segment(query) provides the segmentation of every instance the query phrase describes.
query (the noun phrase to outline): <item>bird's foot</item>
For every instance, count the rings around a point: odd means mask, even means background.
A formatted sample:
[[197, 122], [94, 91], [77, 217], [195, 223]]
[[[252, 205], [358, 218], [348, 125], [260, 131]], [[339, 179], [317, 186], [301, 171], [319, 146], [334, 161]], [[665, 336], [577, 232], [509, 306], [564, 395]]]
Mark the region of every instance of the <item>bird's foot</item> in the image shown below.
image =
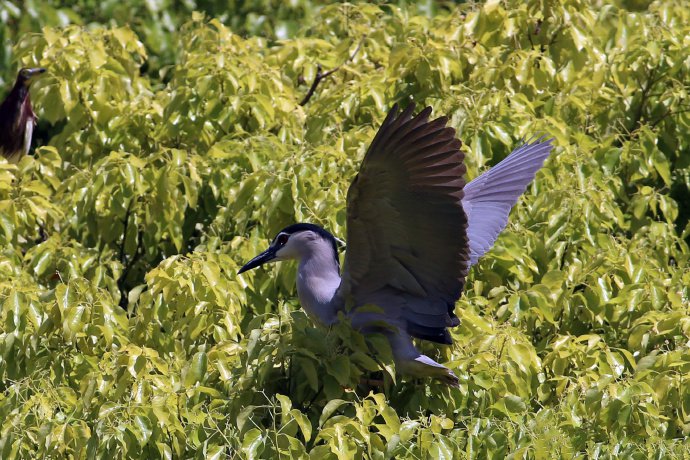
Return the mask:
[[445, 384], [451, 387], [455, 388], [459, 388], [459, 380], [457, 376], [449, 369], [445, 368], [445, 372], [435, 376], [436, 379]]
[[459, 379], [451, 370], [439, 363], [424, 355], [419, 355], [411, 360], [400, 361], [396, 363], [396, 368], [403, 374], [418, 377], [430, 377], [440, 381], [447, 385], [455, 388], [459, 387]]

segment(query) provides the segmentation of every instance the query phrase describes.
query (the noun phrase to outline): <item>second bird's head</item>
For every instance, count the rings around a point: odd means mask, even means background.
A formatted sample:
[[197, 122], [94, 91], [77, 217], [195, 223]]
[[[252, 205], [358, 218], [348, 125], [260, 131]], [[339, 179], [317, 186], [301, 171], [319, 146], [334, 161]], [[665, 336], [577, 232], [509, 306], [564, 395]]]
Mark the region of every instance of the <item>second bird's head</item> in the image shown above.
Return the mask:
[[28, 87], [37, 77], [45, 73], [47, 69], [38, 67], [40, 68], [23, 68], [18, 72], [17, 82], [23, 85]]
[[301, 259], [307, 256], [321, 253], [327, 257], [332, 257], [339, 268], [337, 245], [336, 238], [324, 229], [314, 224], [299, 223], [287, 227], [280, 231], [272, 241], [268, 248], [245, 264], [238, 272], [239, 274], [260, 266], [266, 263], [295, 259]]

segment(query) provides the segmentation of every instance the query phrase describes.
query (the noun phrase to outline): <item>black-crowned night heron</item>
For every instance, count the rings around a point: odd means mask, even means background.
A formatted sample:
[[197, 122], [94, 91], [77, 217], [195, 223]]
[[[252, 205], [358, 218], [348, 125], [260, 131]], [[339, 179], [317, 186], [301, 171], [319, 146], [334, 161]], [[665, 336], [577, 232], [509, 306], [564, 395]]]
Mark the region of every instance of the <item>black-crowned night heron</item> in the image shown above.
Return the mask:
[[398, 372], [417, 377], [432, 377], [455, 386], [459, 381], [452, 371], [419, 352], [413, 344], [412, 337], [444, 344], [453, 344], [447, 328], [460, 324], [454, 311], [456, 302], [460, 297], [469, 268], [492, 247], [499, 234], [506, 226], [510, 210], [550, 153], [552, 140], [527, 142], [494, 167], [466, 185], [463, 177], [466, 170], [460, 142], [444, 116], [429, 122], [430, 106], [413, 118], [414, 105], [398, 114], [397, 105], [390, 111], [366, 153], [359, 172], [349, 189], [347, 199], [347, 251], [341, 276], [335, 237], [319, 226], [304, 223], [292, 225], [279, 232], [267, 250], [255, 257], [240, 269], [241, 273], [268, 262], [298, 259], [297, 290], [301, 304], [310, 317], [325, 325], [335, 323], [341, 310], [350, 318], [353, 326], [364, 333], [381, 332], [389, 339]]
[[19, 72], [14, 86], [4, 101], [0, 105], [0, 154], [10, 162], [16, 163], [29, 152], [34, 128], [36, 124], [36, 116], [32, 109], [29, 93], [29, 87], [35, 77], [45, 72], [45, 68], [23, 68]]

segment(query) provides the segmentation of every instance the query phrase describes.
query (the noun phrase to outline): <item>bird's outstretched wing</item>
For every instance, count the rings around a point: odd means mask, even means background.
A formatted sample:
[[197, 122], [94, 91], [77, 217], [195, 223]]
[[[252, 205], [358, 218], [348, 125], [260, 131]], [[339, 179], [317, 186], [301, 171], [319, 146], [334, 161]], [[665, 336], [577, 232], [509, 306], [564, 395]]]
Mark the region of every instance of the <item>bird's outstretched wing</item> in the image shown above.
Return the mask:
[[470, 256], [470, 265], [474, 265], [494, 244], [500, 232], [506, 227], [510, 211], [542, 165], [550, 153], [553, 139], [542, 141], [538, 140], [532, 143], [528, 142], [516, 149], [502, 161], [485, 173], [476, 178], [465, 186], [462, 201], [462, 205], [468, 220], [467, 236], [469, 240]]
[[459, 141], [452, 128], [446, 127], [447, 120], [445, 116], [429, 122], [431, 107], [426, 108], [413, 118], [414, 105], [409, 105], [400, 115], [396, 104], [387, 116], [366, 154], [358, 174], [349, 189], [347, 201], [347, 235], [348, 247], [343, 275], [342, 293], [352, 300], [356, 306], [375, 304], [384, 310], [376, 319], [403, 328], [413, 336], [442, 343], [451, 343], [446, 328], [459, 324], [453, 308], [461, 293], [469, 265], [469, 250], [466, 232], [467, 220], [462, 205], [465, 167]]

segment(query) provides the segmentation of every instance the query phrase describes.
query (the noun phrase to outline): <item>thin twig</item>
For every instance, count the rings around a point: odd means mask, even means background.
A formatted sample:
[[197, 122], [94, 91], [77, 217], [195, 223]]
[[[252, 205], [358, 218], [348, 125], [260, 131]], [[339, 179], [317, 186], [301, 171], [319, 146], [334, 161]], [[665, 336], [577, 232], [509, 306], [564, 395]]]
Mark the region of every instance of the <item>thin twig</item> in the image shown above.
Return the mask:
[[325, 385], [321, 384], [316, 392], [313, 397], [309, 400], [307, 405], [303, 407], [305, 409], [301, 412], [306, 412], [310, 409], [312, 405], [323, 390]]
[[684, 108], [686, 109], [673, 111], [669, 109], [658, 119], [651, 124], [652, 129], [658, 125], [658, 124], [670, 116], [672, 116], [683, 113], [690, 112], [690, 108]]
[[[644, 110], [648, 100], [649, 93], [658, 80], [655, 78], [657, 77], [656, 72], [658, 71], [658, 67], [654, 67], [651, 72], [648, 76], [641, 93], [641, 99], [639, 104], [635, 112], [635, 115], [633, 123], [629, 130], [629, 131], [633, 132], [643, 124], [641, 122], [644, 114]], [[640, 83], [638, 79], [638, 85], [642, 86], [641, 81]]]
[[120, 262], [124, 265], [126, 265], [126, 261], [125, 246], [127, 234], [129, 219], [135, 198], [132, 198], [127, 208], [123, 223], [124, 225], [122, 242], [120, 246], [119, 257]]
[[353, 52], [346, 61], [334, 68], [323, 73], [321, 65], [317, 65], [317, 71], [314, 80], [307, 93], [303, 99], [298, 105], [302, 106], [306, 105], [314, 94], [320, 82], [325, 78], [338, 71], [341, 67], [349, 62], [353, 61], [356, 56], [360, 50], [363, 44], [366, 37], [365, 35], [359, 43]]
[[323, 77], [321, 71], [321, 66], [317, 64], [317, 72], [315, 76], [314, 80], [309, 90], [303, 99], [299, 104], [300, 106], [304, 106], [310, 99], [313, 95], [319, 83]]
[[[541, 30], [541, 26], [542, 22], [541, 20], [537, 20], [534, 28], [533, 33], [535, 36], [539, 34]], [[531, 47], [531, 49], [534, 49], [534, 43], [531, 36], [532, 34], [528, 28], [527, 35], [527, 37]]]
[[[547, 46], [550, 47], [555, 44], [558, 35], [564, 27], [563, 25], [559, 25], [555, 30], [552, 35]], [[544, 51], [543, 49], [542, 52]]]

